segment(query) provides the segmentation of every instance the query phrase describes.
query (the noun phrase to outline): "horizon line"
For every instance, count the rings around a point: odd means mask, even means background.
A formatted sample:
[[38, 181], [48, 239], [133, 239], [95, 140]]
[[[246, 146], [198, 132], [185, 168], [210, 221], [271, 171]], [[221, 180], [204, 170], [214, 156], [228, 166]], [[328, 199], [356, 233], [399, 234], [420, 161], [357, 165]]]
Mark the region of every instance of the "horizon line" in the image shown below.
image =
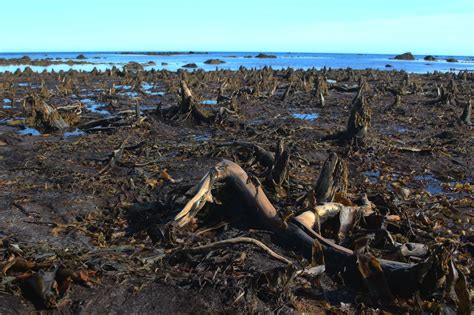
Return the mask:
[[[6, 51], [4, 52], [0, 51], [0, 54], [28, 54], [51, 53], [125, 53], [123, 52], [132, 53], [188, 53], [192, 52], [196, 54], [217, 53], [266, 53], [289, 54], [336, 54], [359, 55], [394, 55], [394, 56], [406, 53], [411, 52], [407, 51], [399, 53], [382, 53], [360, 52], [332, 52], [298, 51], [269, 51], [257, 50], [253, 51], [249, 50], [231, 50], [227, 51], [211, 50], [99, 50], [95, 51], [91, 50], [66, 50], [64, 51], [58, 50], [52, 51]], [[424, 54], [417, 53], [412, 53], [415, 56], [426, 56], [430, 55], [435, 56], [474, 57], [474, 55], [445, 54], [423, 53]]]

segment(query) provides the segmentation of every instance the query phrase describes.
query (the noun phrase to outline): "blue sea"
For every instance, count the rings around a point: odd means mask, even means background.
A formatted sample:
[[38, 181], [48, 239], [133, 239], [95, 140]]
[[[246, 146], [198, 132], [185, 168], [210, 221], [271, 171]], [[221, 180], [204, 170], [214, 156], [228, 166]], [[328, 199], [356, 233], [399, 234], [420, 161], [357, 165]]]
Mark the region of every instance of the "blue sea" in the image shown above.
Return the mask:
[[[114, 66], [121, 67], [131, 61], [146, 64], [151, 61], [157, 65], [147, 65], [144, 69], [166, 69], [172, 71], [176, 71], [186, 64], [195, 63], [198, 67], [208, 71], [218, 69], [238, 70], [241, 66], [248, 68], [261, 68], [268, 65], [274, 69], [282, 69], [290, 67], [296, 69], [308, 69], [313, 68], [320, 69], [324, 67], [333, 68], [371, 69], [386, 70], [402, 70], [414, 73], [425, 73], [437, 71], [445, 72], [466, 70], [474, 71], [474, 56], [442, 56], [436, 55], [437, 61], [423, 61], [424, 55], [415, 55], [416, 60], [412, 61], [392, 60], [395, 55], [381, 54], [351, 54], [329, 53], [265, 53], [278, 56], [273, 59], [264, 59], [254, 58], [259, 52], [210, 52], [206, 54], [186, 54], [165, 56], [164, 55], [124, 54], [110, 52], [44, 52], [40, 53], [0, 53], [0, 58], [18, 58], [24, 56], [28, 56], [33, 59], [40, 59], [51, 58], [65, 61], [76, 58], [80, 54], [86, 55], [86, 60], [94, 64], [74, 65], [60, 64], [46, 67], [30, 66], [34, 71], [53, 70], [57, 71], [73, 69], [86, 71], [90, 71], [95, 67], [99, 70], [104, 70]], [[28, 65], [15, 66], [0, 66], [0, 72], [8, 71], [13, 72], [18, 68], [23, 69]], [[226, 62], [218, 65], [210, 65], [203, 63], [209, 59], [219, 59]], [[444, 60], [448, 58], [455, 58], [459, 62], [449, 63]], [[387, 63], [393, 67], [386, 67]]]

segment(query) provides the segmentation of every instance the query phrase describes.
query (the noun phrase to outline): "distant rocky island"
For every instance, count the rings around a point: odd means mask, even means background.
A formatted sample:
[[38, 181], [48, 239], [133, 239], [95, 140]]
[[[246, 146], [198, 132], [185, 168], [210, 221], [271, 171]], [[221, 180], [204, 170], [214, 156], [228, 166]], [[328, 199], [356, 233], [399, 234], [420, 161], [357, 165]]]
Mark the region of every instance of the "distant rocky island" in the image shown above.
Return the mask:
[[182, 55], [191, 55], [200, 54], [198, 55], [204, 54], [208, 54], [208, 52], [193, 52], [195, 51], [183, 52], [172, 51], [164, 52], [140, 52], [127, 51], [123, 52], [119, 52], [116, 54], [129, 55], [140, 55], [159, 56], [163, 56]]

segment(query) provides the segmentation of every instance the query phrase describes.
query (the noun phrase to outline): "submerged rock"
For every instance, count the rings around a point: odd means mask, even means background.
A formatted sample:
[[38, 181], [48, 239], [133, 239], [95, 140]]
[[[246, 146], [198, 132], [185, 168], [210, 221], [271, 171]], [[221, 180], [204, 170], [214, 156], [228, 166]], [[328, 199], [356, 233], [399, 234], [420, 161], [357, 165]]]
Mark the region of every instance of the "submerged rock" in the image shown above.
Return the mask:
[[203, 63], [208, 64], [221, 64], [225, 63], [225, 61], [218, 59], [211, 59], [207, 60]]
[[393, 59], [398, 60], [415, 60], [415, 58], [412, 54], [411, 52], [407, 52], [402, 54], [401, 54], [394, 57]]

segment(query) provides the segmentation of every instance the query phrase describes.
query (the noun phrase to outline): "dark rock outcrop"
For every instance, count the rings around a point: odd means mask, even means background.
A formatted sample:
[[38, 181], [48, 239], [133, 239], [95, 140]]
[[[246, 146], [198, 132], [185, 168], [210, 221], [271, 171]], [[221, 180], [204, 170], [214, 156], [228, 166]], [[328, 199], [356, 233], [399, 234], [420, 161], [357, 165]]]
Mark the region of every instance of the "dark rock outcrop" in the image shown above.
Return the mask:
[[194, 63], [188, 63], [190, 64], [186, 64], [181, 67], [185, 68], [197, 68], [198, 66]]
[[259, 54], [254, 57], [257, 58], [261, 58], [263, 59], [268, 58], [266, 59], [273, 58], [273, 59], [276, 58], [278, 57], [274, 55], [272, 55], [262, 53]]
[[428, 55], [424, 57], [424, 60], [427, 61], [436, 61], [436, 58], [435, 57], [431, 55]]
[[394, 57], [393, 59], [398, 60], [415, 60], [415, 58], [412, 54], [411, 52], [407, 52], [402, 54], [401, 54]]
[[144, 71], [144, 68], [142, 64], [135, 62], [130, 62], [124, 66], [124, 71], [127, 72], [139, 72]]
[[225, 63], [225, 61], [218, 59], [210, 59], [208, 60], [207, 60], [203, 63], [207, 64], [211, 64], [212, 65], [217, 64], [221, 64]]

